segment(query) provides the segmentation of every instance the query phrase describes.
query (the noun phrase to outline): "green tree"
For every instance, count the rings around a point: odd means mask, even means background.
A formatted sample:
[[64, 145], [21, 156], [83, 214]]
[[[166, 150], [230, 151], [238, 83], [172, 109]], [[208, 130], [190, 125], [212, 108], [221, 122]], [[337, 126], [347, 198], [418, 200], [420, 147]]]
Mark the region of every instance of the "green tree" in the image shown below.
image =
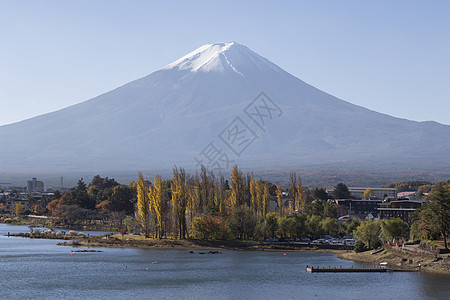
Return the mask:
[[369, 249], [373, 249], [378, 247], [381, 243], [379, 238], [380, 234], [380, 227], [378, 223], [371, 220], [367, 220], [367, 221], [361, 223], [356, 229], [355, 234], [354, 232], [356, 241], [361, 242]]
[[286, 237], [290, 236], [291, 237], [295, 235], [296, 233], [296, 222], [294, 218], [292, 217], [291, 217], [284, 216], [279, 219], [279, 227], [282, 234], [282, 237]]
[[112, 188], [119, 185], [119, 183], [115, 181], [115, 179], [114, 178], [110, 179], [108, 177], [104, 178], [103, 178], [98, 175], [97, 175], [95, 176], [94, 176], [92, 181], [89, 185], [89, 187], [94, 186], [98, 187], [99, 190], [103, 190], [108, 188]]
[[408, 236], [408, 227], [407, 225], [402, 219], [398, 218], [394, 218], [392, 219], [384, 219], [379, 221], [381, 230], [381, 237], [385, 242], [388, 241], [392, 241], [394, 238], [397, 239]]
[[328, 199], [328, 195], [325, 189], [323, 188], [315, 188], [313, 192], [313, 194], [314, 198], [319, 199], [323, 201], [329, 200]]
[[335, 188], [333, 193], [334, 199], [346, 199], [350, 198], [350, 193], [347, 186], [345, 184], [341, 183], [339, 183]]
[[265, 226], [267, 233], [269, 233], [271, 237], [275, 237], [276, 236], [275, 234], [278, 229], [279, 225], [277, 217], [275, 213], [268, 213], [265, 218]]
[[297, 237], [301, 237], [305, 235], [306, 235], [306, 229], [307, 231], [306, 224], [307, 217], [301, 214], [294, 214], [292, 217], [292, 218], [294, 222], [292, 230], [293, 230], [292, 235], [296, 236]]
[[323, 233], [323, 229], [321, 225], [321, 217], [317, 215], [308, 215], [307, 218], [306, 222], [307, 230], [309, 236], [315, 238], [321, 236]]
[[76, 187], [71, 189], [68, 193], [64, 194], [62, 198], [62, 204], [65, 205], [76, 205], [82, 208], [91, 209], [95, 208], [96, 203], [94, 199], [89, 196], [86, 185], [83, 180], [84, 179], [80, 179], [78, 182]]
[[351, 235], [361, 223], [358, 218], [354, 217], [352, 217], [352, 218], [341, 224], [341, 233], [344, 235]]
[[327, 201], [323, 201], [323, 217], [337, 218], [337, 208], [335, 204]]
[[126, 218], [125, 216], [124, 222], [123, 222], [127, 232], [134, 232], [136, 225], [135, 219], [133, 217], [129, 216], [127, 216]]
[[336, 235], [339, 227], [338, 222], [336, 218], [327, 217], [321, 221], [320, 224], [324, 232], [329, 235], [334, 236]]
[[306, 204], [305, 206], [304, 213], [309, 216], [314, 215], [319, 216], [323, 216], [324, 210], [323, 201], [319, 200], [320, 199], [316, 199], [311, 202]]
[[450, 228], [450, 183], [439, 183], [436, 187], [431, 196], [431, 201], [425, 203], [422, 207], [422, 218], [423, 222], [427, 225], [428, 230], [433, 231], [439, 232], [444, 241], [445, 248], [448, 250], [447, 240], [447, 236], [449, 232]]
[[229, 220], [228, 225], [232, 234], [233, 234], [235, 238], [240, 239], [247, 239], [251, 238], [254, 234], [256, 226], [256, 219], [255, 215], [253, 211], [247, 204], [243, 204], [232, 211]]
[[136, 192], [133, 188], [123, 185], [117, 185], [112, 188], [112, 194], [110, 198], [110, 209], [113, 211], [122, 211], [128, 214], [132, 214], [134, 211], [134, 203], [136, 203]]

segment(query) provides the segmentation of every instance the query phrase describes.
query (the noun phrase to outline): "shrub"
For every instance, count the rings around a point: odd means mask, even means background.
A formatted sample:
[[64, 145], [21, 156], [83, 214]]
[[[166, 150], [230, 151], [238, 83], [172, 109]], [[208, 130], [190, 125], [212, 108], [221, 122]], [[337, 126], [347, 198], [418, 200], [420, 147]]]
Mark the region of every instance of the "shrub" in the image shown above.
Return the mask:
[[194, 238], [210, 240], [225, 240], [228, 238], [229, 234], [227, 223], [220, 217], [196, 217], [192, 222], [192, 230], [191, 234]]
[[369, 250], [363, 242], [358, 240], [358, 242], [357, 240], [354, 247], [354, 251], [357, 253], [362, 252]]

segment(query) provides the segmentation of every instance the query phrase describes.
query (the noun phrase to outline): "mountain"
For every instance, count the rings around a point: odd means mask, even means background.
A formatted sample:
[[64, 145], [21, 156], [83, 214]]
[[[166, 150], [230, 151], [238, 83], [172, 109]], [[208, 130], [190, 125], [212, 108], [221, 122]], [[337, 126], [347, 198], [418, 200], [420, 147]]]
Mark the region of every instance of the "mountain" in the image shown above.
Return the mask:
[[421, 168], [450, 166], [450, 126], [432, 122], [418, 122], [401, 119], [375, 112], [339, 99], [319, 90], [288, 73], [276, 65], [240, 44], [231, 42], [205, 45], [154, 73], [94, 98], [70, 107], [13, 124], [0, 126], [0, 171], [88, 171], [169, 169], [175, 164], [188, 168], [194, 167], [197, 159], [212, 168], [234, 164], [255, 168], [295, 167], [314, 165], [339, 164], [349, 166], [371, 166], [390, 168], [411, 166]]

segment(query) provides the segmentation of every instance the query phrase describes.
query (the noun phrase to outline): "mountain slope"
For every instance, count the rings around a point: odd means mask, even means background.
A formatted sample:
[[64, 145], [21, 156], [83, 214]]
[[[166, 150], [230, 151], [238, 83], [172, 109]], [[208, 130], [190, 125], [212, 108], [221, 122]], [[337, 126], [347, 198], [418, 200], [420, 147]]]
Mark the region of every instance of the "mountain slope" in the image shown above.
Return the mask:
[[[5, 146], [0, 149], [0, 170], [123, 170], [169, 168], [175, 163], [181, 166], [191, 167], [195, 165], [195, 160], [211, 141], [235, 163], [244, 166], [264, 168], [289, 166], [296, 167], [312, 164], [337, 163], [386, 166], [391, 167], [392, 163], [422, 167], [433, 165], [450, 164], [450, 127], [433, 122], [415, 122], [388, 116], [342, 101], [307, 84], [242, 45], [231, 43], [205, 45], [156, 72], [92, 99], [61, 110], [17, 123], [0, 127], [0, 139]], [[258, 136], [238, 157], [219, 136], [237, 116]], [[244, 111], [262, 91], [269, 97], [279, 110], [273, 112], [272, 119], [266, 117], [263, 130]]]

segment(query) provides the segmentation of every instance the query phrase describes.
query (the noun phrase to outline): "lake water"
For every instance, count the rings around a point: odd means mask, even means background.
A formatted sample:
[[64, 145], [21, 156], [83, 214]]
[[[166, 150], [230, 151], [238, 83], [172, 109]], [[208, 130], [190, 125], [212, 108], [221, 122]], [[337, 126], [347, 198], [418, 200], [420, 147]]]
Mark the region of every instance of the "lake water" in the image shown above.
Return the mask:
[[362, 265], [352, 262], [338, 259], [335, 255], [324, 253], [300, 252], [291, 252], [245, 251], [221, 251], [222, 254], [199, 254], [198, 249], [191, 253], [187, 250], [157, 250], [98, 248], [93, 248], [104, 252], [72, 254], [73, 247], [57, 246], [57, 240], [28, 239], [4, 236], [9, 232], [28, 232], [28, 227], [0, 224], [0, 299], [183, 299], [409, 299], [450, 299], [450, 276], [416, 273], [306, 273], [304, 266], [308, 265], [357, 267]]

